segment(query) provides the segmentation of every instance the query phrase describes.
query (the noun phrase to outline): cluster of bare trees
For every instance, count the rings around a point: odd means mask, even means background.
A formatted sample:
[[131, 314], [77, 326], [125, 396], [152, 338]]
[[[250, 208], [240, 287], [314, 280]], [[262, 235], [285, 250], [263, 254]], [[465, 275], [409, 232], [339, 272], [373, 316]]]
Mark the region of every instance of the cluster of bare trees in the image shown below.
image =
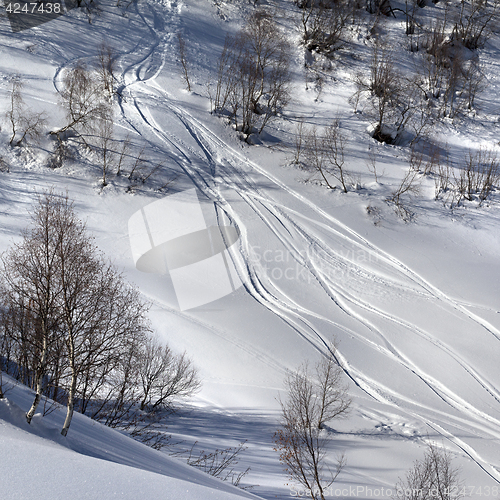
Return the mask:
[[346, 29], [355, 9], [355, 2], [348, 0], [296, 0], [294, 3], [298, 6], [301, 11], [300, 20], [300, 28], [304, 45], [309, 50], [328, 55], [342, 47], [344, 34]]
[[[99, 50], [96, 65], [92, 68], [79, 61], [73, 68], [66, 71], [62, 80], [62, 88], [60, 94], [60, 101], [66, 113], [66, 124], [49, 133], [58, 140], [49, 164], [53, 168], [61, 167], [70, 155], [68, 137], [76, 139], [90, 150], [95, 151], [102, 167], [102, 182], [106, 186], [108, 173], [119, 155], [112, 147], [115, 143], [113, 125], [113, 100], [115, 92], [114, 87], [115, 55], [108, 45], [102, 44]], [[38, 113], [31, 111], [24, 101], [22, 94], [23, 82], [20, 76], [13, 76], [8, 107], [6, 114], [10, 130], [10, 146], [19, 146], [37, 143], [43, 134], [47, 122], [45, 112]]]
[[282, 410], [282, 427], [275, 435], [276, 450], [291, 480], [297, 482], [305, 488], [313, 500], [325, 498], [325, 490], [335, 481], [345, 464], [344, 454], [338, 455], [334, 469], [327, 465], [326, 454], [330, 441], [326, 424], [334, 419], [345, 417], [351, 404], [347, 386], [342, 381], [343, 370], [335, 360], [336, 349], [333, 344], [330, 354], [317, 364], [313, 373], [305, 363], [297, 372], [290, 373], [286, 381], [288, 392], [288, 400], [280, 401]]
[[302, 121], [298, 124], [295, 147], [294, 163], [301, 166], [303, 169], [312, 173], [312, 179], [318, 179], [330, 189], [336, 188], [331, 179], [337, 180], [340, 184], [343, 191], [347, 193], [351, 180], [350, 176], [345, 164], [345, 156], [347, 140], [345, 135], [340, 126], [340, 120], [336, 118], [320, 133], [316, 127], [309, 128], [305, 127]]
[[461, 44], [456, 45], [449, 41], [446, 22], [444, 21], [434, 23], [430, 32], [422, 42], [422, 46], [425, 50], [416, 61], [416, 82], [422, 92], [425, 99], [429, 99], [432, 104], [435, 116], [455, 118], [459, 113], [473, 109], [476, 97], [484, 87], [484, 71], [477, 54], [469, 55]]
[[78, 62], [75, 66], [66, 72], [62, 80], [63, 87], [60, 93], [61, 101], [66, 113], [66, 125], [50, 133], [61, 139], [62, 134], [70, 129], [79, 135], [83, 141], [89, 136], [95, 133], [99, 121], [112, 118], [112, 104], [109, 99], [106, 87], [108, 80], [101, 72], [89, 68], [82, 62]]
[[352, 101], [357, 110], [362, 99], [367, 96], [367, 108], [370, 116], [375, 123], [372, 135], [377, 141], [389, 143], [399, 143], [404, 139], [412, 144], [425, 135], [432, 123], [432, 109], [421, 90], [417, 78], [410, 76], [404, 76], [395, 63], [392, 51], [377, 40], [373, 46], [369, 67], [369, 71], [366, 76], [360, 73], [355, 78], [357, 89], [356, 93], [352, 96]]
[[453, 25], [452, 38], [457, 40], [465, 47], [472, 50], [482, 47], [487, 39], [491, 36], [493, 29], [497, 28], [498, 16], [500, 8], [500, 2], [496, 0], [490, 2], [486, 2], [482, 0], [460, 0], [460, 4], [459, 11], [452, 18]]
[[457, 4], [447, 3], [431, 24], [426, 27], [417, 14], [426, 4], [415, 0], [405, 4], [406, 33], [409, 37], [411, 51], [415, 53], [413, 71], [402, 72], [395, 66], [393, 52], [377, 38], [374, 42], [368, 75], [356, 75], [357, 91], [353, 97], [356, 109], [362, 96], [368, 96], [368, 108], [376, 123], [374, 136], [377, 140], [390, 143], [400, 143], [407, 131], [412, 137], [406, 139], [413, 142], [428, 132], [437, 119], [444, 117], [453, 118], [474, 108], [476, 97], [484, 88], [485, 74], [477, 52], [470, 52], [482, 46], [498, 23], [500, 4], [497, 0], [491, 3], [480, 0], [462, 0]]
[[[285, 382], [288, 392], [288, 398], [281, 402], [282, 428], [275, 433], [275, 450], [279, 453], [280, 461], [284, 466], [290, 480], [301, 485], [305, 490], [305, 494], [313, 500], [324, 500], [328, 495], [328, 489], [336, 479], [346, 464], [345, 455], [341, 454], [336, 457], [333, 467], [329, 466], [328, 454], [330, 441], [326, 424], [333, 420], [347, 416], [351, 405], [348, 388], [342, 381], [343, 371], [335, 359], [337, 345], [333, 344], [327, 357], [315, 365], [315, 369], [311, 371], [306, 363], [298, 371], [289, 374]], [[465, 496], [465, 484], [460, 477], [460, 470], [453, 465], [452, 456], [446, 449], [429, 442], [423, 459], [417, 460], [403, 478], [399, 478], [395, 486], [394, 500], [418, 500], [432, 498], [443, 500], [459, 500]]]
[[289, 101], [289, 46], [285, 36], [277, 25], [271, 14], [263, 10], [256, 10], [248, 19], [242, 30], [235, 36], [227, 36], [223, 50], [218, 62], [215, 92], [211, 97], [213, 113], [229, 115], [237, 130], [241, 131], [247, 139], [250, 134], [262, 132], [267, 124], [282, 111]]
[[448, 451], [433, 444], [429, 443], [423, 459], [415, 462], [413, 467], [409, 470], [404, 478], [400, 478], [396, 485], [394, 500], [417, 500], [431, 498], [435, 498], [439, 500], [459, 500], [466, 496], [466, 492], [465, 483], [461, 480], [459, 469], [453, 465], [451, 455]]
[[416, 72], [421, 89], [424, 93], [426, 99], [434, 98], [438, 116], [454, 117], [463, 110], [473, 108], [476, 95], [482, 90], [484, 82], [484, 72], [477, 53], [468, 52], [482, 47], [498, 23], [499, 17], [500, 1], [484, 2], [480, 0], [461, 0], [459, 4], [445, 4], [441, 14], [427, 28], [415, 19], [415, 9], [411, 9], [410, 26], [412, 51], [422, 49], [422, 54], [416, 65]]
[[[110, 47], [104, 44], [100, 47], [96, 67], [90, 67], [80, 62], [66, 72], [62, 80], [62, 89], [60, 93], [60, 100], [66, 112], [66, 124], [58, 129], [49, 133], [57, 139], [56, 146], [49, 164], [52, 168], [60, 168], [71, 155], [70, 142], [81, 145], [94, 154], [101, 168], [101, 183], [103, 187], [107, 185], [111, 174], [122, 175], [128, 163], [127, 177], [130, 182], [129, 189], [133, 189], [137, 183], [143, 184], [162, 168], [162, 163], [152, 164], [143, 157], [145, 147], [137, 154], [133, 154], [130, 137], [120, 142], [115, 136], [114, 126], [115, 68], [115, 55]], [[165, 188], [173, 182], [174, 178], [169, 178], [159, 189]]]
[[466, 152], [462, 161], [454, 169], [448, 158], [439, 162], [434, 173], [435, 185], [435, 199], [442, 199], [445, 204], [449, 203], [450, 208], [458, 206], [464, 201], [477, 201], [480, 207], [488, 199], [495, 190], [500, 188], [500, 161], [495, 151], [480, 148], [474, 151], [470, 150]]
[[97, 152], [102, 168], [102, 175], [103, 185], [107, 184], [107, 174], [110, 168], [111, 158], [111, 145], [115, 142], [113, 122], [114, 73], [115, 58], [112, 49], [104, 44], [100, 47], [96, 67], [90, 69], [86, 64], [79, 62], [66, 72], [63, 78], [60, 96], [61, 103], [66, 113], [66, 124], [58, 129], [50, 132], [51, 135], [57, 138], [57, 145], [50, 165], [55, 168], [61, 167], [68, 154], [68, 146], [65, 140], [70, 136], [75, 137], [88, 148]]
[[430, 175], [434, 178], [435, 188], [435, 199], [443, 201], [444, 205], [453, 208], [459, 206], [465, 201], [477, 202], [480, 207], [496, 190], [500, 189], [500, 161], [495, 150], [480, 148], [476, 150], [468, 150], [460, 162], [453, 164], [448, 155], [442, 155], [440, 150], [431, 144], [427, 155], [413, 146], [409, 158], [410, 167], [405, 173], [402, 180], [385, 200], [395, 205], [396, 214], [406, 222], [412, 221], [414, 214], [411, 208], [415, 197], [419, 195], [422, 175]]
[[31, 226], [24, 231], [22, 241], [12, 246], [1, 258], [0, 281], [1, 289], [0, 355], [1, 369], [35, 389], [35, 398], [25, 417], [30, 423], [44, 395], [66, 405], [67, 413], [61, 434], [66, 435], [75, 409], [114, 426], [128, 418], [133, 411], [152, 411], [170, 406], [175, 398], [188, 396], [198, 389], [200, 384], [195, 370], [185, 354], [177, 355], [152, 337], [146, 316], [147, 306], [141, 299], [138, 291], [127, 284], [122, 275], [96, 248], [83, 222], [78, 219], [67, 196], [47, 192], [41, 196], [31, 216]]
[[426, 27], [419, 16], [420, 10], [426, 6], [425, 0], [406, 0], [404, 13], [406, 33], [410, 38], [410, 49], [418, 51], [421, 47], [420, 42], [425, 41], [438, 35], [440, 42], [452, 47], [456, 41], [462, 46], [473, 51], [482, 47], [498, 26], [498, 17], [500, 6], [498, 0], [487, 2], [480, 0], [460, 0], [456, 2], [446, 2], [441, 10], [442, 14], [436, 19], [430, 27]]
[[373, 47], [368, 77], [358, 73], [355, 79], [357, 90], [352, 99], [357, 109], [363, 96], [367, 97], [367, 107], [369, 114], [375, 122], [373, 137], [379, 141], [394, 144], [408, 143], [412, 145], [422, 137], [427, 135], [438, 118], [443, 117], [455, 118], [459, 113], [472, 109], [478, 92], [483, 88], [484, 74], [477, 58], [464, 59], [462, 49], [457, 49], [454, 57], [446, 62], [440, 62], [440, 58], [428, 53], [420, 55], [415, 65], [415, 73], [408, 75], [404, 74], [396, 67], [391, 49], [376, 42]]
[[[119, 142], [115, 136], [114, 129], [115, 65], [116, 57], [112, 49], [107, 44], [102, 44], [99, 50], [96, 64], [90, 67], [80, 61], [63, 75], [60, 101], [65, 111], [66, 124], [59, 128], [51, 131], [50, 135], [56, 139], [56, 145], [48, 163], [51, 168], [60, 168], [73, 154], [72, 146], [84, 146], [86, 150], [93, 153], [101, 168], [102, 187], [107, 185], [109, 176], [113, 172], [120, 176], [127, 162], [131, 169], [128, 176], [132, 187], [137, 180], [143, 184], [161, 168], [161, 164], [150, 165], [141, 155], [132, 155], [130, 138]], [[22, 93], [23, 82], [20, 76], [14, 76], [12, 81], [9, 99], [9, 105], [6, 115], [9, 124], [10, 136], [9, 145], [19, 147], [37, 143], [42, 136], [47, 123], [46, 114], [31, 111], [24, 101]], [[173, 181], [169, 178], [163, 187], [167, 186]]]

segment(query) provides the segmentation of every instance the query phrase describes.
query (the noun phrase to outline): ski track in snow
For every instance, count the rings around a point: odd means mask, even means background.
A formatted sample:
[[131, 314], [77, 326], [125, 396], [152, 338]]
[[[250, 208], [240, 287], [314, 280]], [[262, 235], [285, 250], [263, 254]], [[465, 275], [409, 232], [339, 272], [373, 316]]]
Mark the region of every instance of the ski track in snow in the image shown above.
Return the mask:
[[[491, 398], [500, 403], [500, 392], [450, 346], [434, 337], [431, 333], [354, 295], [334, 282], [329, 271], [336, 266], [353, 269], [359, 276], [359, 287], [368, 280], [381, 283], [396, 294], [419, 294], [430, 299], [447, 314], [457, 314], [488, 332], [496, 342], [500, 339], [500, 331], [485, 319], [469, 310], [474, 305], [452, 298], [390, 254], [375, 245], [249, 159], [218, 137], [193, 116], [173, 103], [171, 97], [154, 82], [165, 64], [167, 45], [140, 11], [140, 5], [136, 3], [134, 7], [156, 41], [123, 69], [119, 88], [121, 111], [124, 119], [155, 148], [177, 163], [200, 191], [216, 202], [240, 229], [241, 258], [235, 263], [249, 293], [290, 327], [294, 332], [321, 352], [327, 353], [328, 343], [313, 322], [320, 321], [337, 330], [342, 330], [382, 354], [413, 374], [454, 411], [447, 413], [430, 407], [396, 392], [371, 378], [339, 353], [339, 360], [348, 375], [360, 389], [375, 400], [397, 407], [408, 415], [423, 422], [444, 438], [454, 443], [491, 477], [500, 483], [500, 473], [456, 434], [464, 430], [477, 436], [500, 440], [500, 421], [472, 405], [413, 363], [405, 353], [398, 349], [375, 323], [358, 310], [362, 310], [380, 319], [388, 321], [428, 342], [454, 360]], [[380, 339], [380, 344], [359, 333], [299, 304], [267, 276], [265, 272], [251, 262], [249, 237], [244, 221], [220, 192], [220, 185], [234, 190], [279, 242], [300, 265], [305, 267], [330, 300], [342, 311]], [[264, 352], [200, 320], [171, 309], [156, 298], [150, 297], [158, 306], [204, 327], [277, 370], [285, 372], [285, 367]], [[157, 124], [149, 109], [141, 100], [141, 93], [147, 94], [149, 100], [156, 99], [164, 110], [181, 122], [201, 152]], [[249, 171], [261, 176], [279, 190], [282, 199], [288, 196], [304, 205], [306, 211], [315, 215], [316, 219], [291, 209], [272, 197], [269, 189], [265, 193], [250, 179]], [[346, 245], [366, 252], [384, 266], [384, 273], [360, 267], [335, 250], [335, 241], [341, 248]], [[324, 257], [320, 265], [302, 254], [308, 248], [319, 250]], [[329, 242], [310, 232], [310, 224], [328, 234]], [[179, 25], [176, 14], [180, 10], [171, 6], [172, 25]], [[456, 430], [454, 434], [440, 422]], [[54, 85], [61, 71], [60, 67], [54, 79]], [[138, 54], [131, 50], [126, 57]]]

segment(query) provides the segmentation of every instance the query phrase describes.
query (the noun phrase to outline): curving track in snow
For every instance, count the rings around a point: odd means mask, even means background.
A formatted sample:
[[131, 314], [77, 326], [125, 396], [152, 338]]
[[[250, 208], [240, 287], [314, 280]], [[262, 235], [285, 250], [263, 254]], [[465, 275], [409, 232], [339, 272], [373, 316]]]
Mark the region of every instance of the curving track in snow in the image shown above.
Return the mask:
[[[240, 230], [240, 256], [235, 263], [249, 294], [286, 324], [292, 334], [297, 335], [320, 352], [326, 352], [333, 334], [342, 335], [343, 343], [340, 360], [346, 372], [360, 390], [371, 399], [396, 407], [410, 417], [419, 420], [456, 445], [492, 478], [500, 483], [500, 472], [469, 443], [469, 437], [500, 441], [500, 392], [490, 374], [471, 362], [463, 345], [458, 347], [445, 335], [414, 318], [429, 309], [440, 318], [441, 324], [462, 325], [484, 342], [484, 353], [500, 347], [500, 329], [470, 309], [470, 305], [451, 297], [389, 253], [378, 247], [264, 168], [248, 159], [240, 150], [218, 137], [198, 119], [176, 103], [175, 99], [157, 84], [156, 79], [165, 66], [169, 46], [165, 34], [160, 35], [141, 11], [142, 5], [135, 2], [134, 7], [154, 36], [154, 42], [122, 70], [120, 92], [126, 98], [120, 103], [123, 117], [129, 125], [181, 168], [197, 188], [230, 217]], [[253, 246], [259, 234], [269, 235], [266, 241], [274, 251], [286, 252], [297, 267], [304, 269], [308, 284], [321, 299], [312, 305], [301, 293], [304, 282], [293, 284], [274, 279], [263, 266], [252, 260]], [[372, 366], [368, 367], [344, 348], [344, 344], [358, 346], [394, 370], [395, 377], [384, 377]], [[244, 342], [234, 336], [231, 342], [282, 373], [286, 366], [249, 342]], [[424, 345], [430, 359], [442, 359], [458, 381], [453, 384], [439, 368], [422, 362], [422, 355], [414, 355], [413, 345]], [[167, 130], [157, 123], [152, 103], [157, 103], [175, 126]], [[180, 26], [179, 6], [170, 4], [170, 26]], [[199, 322], [227, 340], [227, 334], [193, 316], [188, 316], [190, 321]], [[352, 257], [357, 251], [370, 258], [361, 263]], [[419, 388], [415, 397], [409, 389], [414, 385]], [[224, 195], [237, 193], [237, 201]], [[402, 379], [406, 385], [395, 382]], [[474, 388], [464, 392], [463, 387]], [[468, 397], [474, 391], [476, 398]]]

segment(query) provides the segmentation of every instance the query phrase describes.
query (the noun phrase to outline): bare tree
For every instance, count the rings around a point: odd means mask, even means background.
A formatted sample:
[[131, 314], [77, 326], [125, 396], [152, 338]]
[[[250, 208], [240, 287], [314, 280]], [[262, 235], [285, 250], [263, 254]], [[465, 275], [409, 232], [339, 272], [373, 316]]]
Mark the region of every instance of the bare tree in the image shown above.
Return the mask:
[[102, 170], [102, 186], [107, 186], [108, 174], [112, 168], [114, 163], [115, 154], [112, 148], [114, 141], [114, 128], [112, 116], [102, 118], [98, 121], [96, 142], [97, 150], [100, 159]]
[[[6, 293], [3, 298], [3, 306], [0, 316], [0, 348], [1, 352], [0, 368], [17, 380], [33, 389], [37, 390], [38, 382], [38, 375], [40, 368], [40, 333], [37, 329], [37, 322], [33, 321], [33, 317], [29, 310], [11, 300]], [[44, 379], [42, 394], [50, 397], [54, 400], [59, 402], [61, 379], [64, 375], [65, 361], [62, 351], [63, 345], [60, 338], [54, 338], [46, 354], [46, 359]]]
[[3, 388], [3, 373], [0, 369], [0, 399], [3, 399], [4, 397], [4, 392], [5, 392]]
[[92, 419], [96, 419], [111, 427], [120, 427], [127, 431], [129, 425], [133, 425], [141, 419], [136, 410], [141, 400], [141, 391], [139, 381], [139, 366], [140, 358], [139, 354], [147, 338], [144, 331], [132, 332], [133, 336], [126, 345], [121, 346], [116, 356], [107, 356], [107, 362], [96, 366], [88, 366], [81, 380], [78, 390], [78, 399], [80, 403], [80, 411], [89, 415]]
[[212, 112], [218, 113], [222, 113], [229, 107], [229, 98], [236, 90], [236, 76], [234, 71], [237, 61], [235, 58], [236, 41], [231, 35], [226, 35], [223, 49], [217, 63], [217, 76], [215, 94], [213, 98], [213, 103]]
[[46, 124], [46, 116], [44, 112], [38, 113], [33, 112], [25, 105], [22, 94], [23, 83], [20, 76], [18, 75], [12, 77], [9, 104], [9, 108], [6, 115], [10, 123], [11, 132], [11, 136], [9, 141], [9, 145], [19, 146], [27, 139], [37, 142], [43, 133], [43, 128]]
[[369, 172], [374, 174], [375, 182], [378, 183], [378, 178], [379, 178], [377, 170], [377, 151], [372, 147], [370, 147], [368, 153], [368, 160], [366, 164]]
[[437, 166], [437, 171], [434, 179], [435, 183], [435, 199], [438, 200], [442, 193], [447, 193], [451, 187], [452, 177], [451, 165], [447, 162], [440, 162]]
[[296, 127], [296, 131], [294, 137], [294, 142], [295, 150], [293, 159], [293, 163], [299, 165], [301, 161], [301, 158], [304, 152], [305, 140], [305, 134], [306, 130], [304, 128], [304, 119], [300, 118], [298, 122]]
[[127, 136], [123, 142], [120, 151], [118, 159], [117, 166], [116, 175], [120, 177], [122, 169], [124, 158], [129, 155], [131, 142], [130, 137], [128, 134]]
[[356, 76], [355, 81], [358, 90], [355, 95], [368, 92], [371, 97], [371, 111], [376, 122], [375, 128], [373, 132], [373, 137], [380, 142], [392, 143], [394, 138], [389, 135], [386, 130], [390, 118], [395, 118], [391, 113], [397, 106], [400, 101], [402, 92], [402, 77], [395, 65], [391, 51], [377, 40], [373, 46], [369, 69], [369, 79], [360, 74]]
[[429, 443], [423, 459], [415, 461], [413, 468], [408, 471], [405, 478], [400, 478], [396, 485], [395, 490], [394, 500], [419, 500], [429, 498], [435, 498], [439, 500], [459, 500], [465, 496], [465, 486], [463, 482], [460, 478], [460, 470], [453, 466], [451, 454], [443, 448], [438, 448], [436, 445]]
[[61, 135], [70, 128], [79, 134], [81, 139], [88, 145], [85, 136], [95, 133], [99, 120], [109, 119], [111, 112], [111, 105], [105, 93], [98, 75], [90, 70], [83, 63], [79, 63], [66, 73], [63, 79], [63, 89], [60, 94], [64, 106], [66, 110], [66, 125], [59, 129], [50, 133], [56, 135], [61, 141]]
[[476, 97], [480, 92], [486, 88], [485, 81], [485, 74], [482, 66], [480, 63], [478, 57], [470, 60], [466, 68], [464, 77], [465, 81], [464, 88], [467, 99], [467, 108], [470, 112], [474, 107]]
[[177, 35], [179, 48], [179, 52], [180, 62], [182, 67], [183, 73], [183, 78], [186, 84], [187, 89], [190, 93], [191, 89], [191, 86], [189, 78], [187, 61], [186, 54], [185, 42], [180, 32]]
[[78, 256], [74, 247], [75, 254], [69, 254], [67, 263], [75, 274], [71, 273], [69, 280], [63, 283], [64, 291], [64, 305], [65, 313], [63, 319], [65, 339], [71, 377], [68, 394], [67, 414], [61, 433], [66, 436], [70, 425], [74, 409], [74, 402], [80, 377], [91, 369], [105, 363], [112, 366], [118, 362], [118, 358], [129, 343], [137, 341], [137, 334], [148, 329], [148, 325], [145, 319], [146, 306], [141, 302], [138, 292], [129, 286], [111, 264], [107, 263], [90, 247], [85, 248], [87, 242], [81, 241], [83, 251]]
[[143, 146], [140, 151], [138, 155], [135, 158], [134, 163], [132, 167], [128, 176], [128, 180], [131, 181], [133, 180], [135, 175], [134, 175], [142, 166], [146, 161], [144, 157], [144, 153], [146, 146]]
[[[419, 7], [423, 7], [425, 4], [425, 0], [412, 0], [409, 2], [405, 0], [405, 31], [406, 35], [410, 37], [410, 41], [413, 35], [415, 35], [416, 30], [419, 25], [417, 18], [417, 12]], [[418, 44], [415, 48], [412, 42], [410, 42], [410, 51], [418, 51]]]
[[290, 374], [287, 379], [288, 399], [284, 402], [280, 400], [282, 411], [282, 427], [275, 435], [276, 450], [280, 455], [280, 460], [285, 467], [291, 480], [296, 481], [305, 487], [313, 500], [325, 498], [325, 490], [335, 481], [345, 464], [344, 455], [339, 456], [334, 470], [330, 469], [325, 462], [328, 440], [325, 423], [334, 419], [346, 416], [351, 403], [347, 387], [342, 381], [342, 370], [334, 358], [335, 346], [332, 347], [332, 354], [316, 365], [315, 374], [316, 380], [311, 380], [311, 374], [306, 363], [296, 372]]
[[322, 137], [319, 134], [317, 129], [314, 125], [311, 129], [306, 132], [305, 137], [304, 168], [314, 173], [312, 174], [319, 174], [319, 176], [329, 189], [334, 189], [334, 186], [330, 182], [328, 170], [328, 163], [326, 157], [326, 153], [323, 149], [324, 145]]
[[122, 276], [97, 250], [86, 230], [85, 224], [76, 217], [71, 203], [67, 197], [57, 197], [48, 193], [43, 204], [56, 207], [56, 217], [48, 221], [45, 230], [54, 234], [56, 243], [55, 248], [57, 267], [54, 271], [54, 276], [59, 292], [55, 298], [56, 314], [58, 321], [58, 334], [64, 341], [69, 373], [69, 382], [67, 390], [67, 414], [61, 433], [66, 436], [73, 416], [75, 399], [81, 376], [92, 372], [93, 368], [116, 363], [116, 359], [121, 353], [120, 348], [137, 339], [137, 332], [143, 332], [149, 329], [145, 316], [147, 308], [140, 299], [137, 291], [126, 284]]
[[386, 200], [394, 204], [396, 212], [406, 223], [412, 220], [414, 214], [409, 208], [408, 204], [412, 196], [416, 196], [420, 193], [419, 172], [410, 168], [406, 172], [401, 182]]
[[150, 337], [139, 352], [139, 365], [138, 374], [142, 391], [142, 398], [139, 409], [143, 410], [148, 406], [151, 410], [170, 407], [174, 398], [184, 398], [190, 396], [200, 389], [201, 384], [196, 370], [185, 354], [175, 355], [168, 345], [163, 345], [156, 337]]
[[115, 66], [116, 66], [115, 60], [116, 60], [114, 51], [110, 46], [105, 43], [102, 43], [99, 49], [98, 56], [98, 67], [97, 65], [98, 76], [102, 88], [107, 91], [110, 97], [112, 97], [114, 93]]
[[325, 128], [324, 132], [321, 136], [315, 127], [305, 132], [304, 133], [304, 158], [305, 168], [315, 174], [318, 174], [327, 187], [331, 189], [335, 187], [331, 182], [331, 176], [340, 182], [344, 192], [348, 191], [347, 186], [349, 175], [344, 165], [345, 161], [345, 155], [346, 139], [340, 127], [340, 120], [336, 117], [329, 126]]
[[348, 175], [344, 166], [345, 160], [345, 156], [346, 138], [340, 127], [340, 121], [337, 117], [325, 130], [324, 143], [324, 148], [326, 152], [329, 165], [328, 171], [340, 182], [344, 192], [347, 193], [347, 179]]

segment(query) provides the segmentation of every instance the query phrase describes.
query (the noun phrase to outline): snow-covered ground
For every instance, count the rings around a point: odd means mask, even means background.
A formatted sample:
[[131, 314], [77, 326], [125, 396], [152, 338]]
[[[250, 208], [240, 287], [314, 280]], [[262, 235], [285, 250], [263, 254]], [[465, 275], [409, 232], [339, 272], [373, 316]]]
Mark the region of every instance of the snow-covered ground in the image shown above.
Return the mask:
[[[152, 449], [81, 415], [77, 415], [72, 425], [71, 435], [66, 439], [61, 436], [59, 430], [64, 418], [63, 412], [58, 411], [43, 419], [40, 413], [29, 426], [25, 419], [25, 412], [20, 408], [30, 404], [31, 393], [23, 387], [15, 387], [0, 403], [0, 428], [1, 444], [0, 465], [2, 472], [2, 499], [21, 499], [28, 498], [61, 499], [70, 496], [77, 499], [100, 498], [125, 498], [134, 499], [142, 496], [146, 498], [213, 499], [229, 500], [239, 498], [254, 498], [253, 496]], [[7, 376], [7, 385], [11, 387], [12, 383]]]
[[[350, 418], [332, 424], [335, 430], [330, 458], [345, 450], [347, 464], [331, 492], [331, 497], [388, 498], [395, 483], [422, 453], [429, 438], [451, 451], [473, 498], [492, 496], [500, 484], [500, 376], [497, 352], [500, 345], [500, 222], [498, 194], [487, 204], [451, 210], [434, 199], [434, 179], [422, 176], [421, 195], [413, 201], [415, 221], [405, 225], [384, 200], [408, 169], [405, 149], [374, 142], [367, 134], [368, 119], [347, 102], [355, 90], [352, 78], [359, 60], [367, 59], [367, 41], [361, 32], [357, 38], [357, 59], [342, 54], [325, 77], [321, 92], [311, 84], [304, 89], [304, 52], [296, 44], [293, 55], [293, 100], [284, 116], [269, 127], [263, 144], [250, 147], [238, 139], [235, 131], [210, 113], [206, 90], [228, 31], [234, 31], [251, 8], [248, 4], [144, 0], [119, 9], [104, 1], [91, 24], [79, 10], [29, 30], [13, 34], [6, 18], [0, 18], [0, 107], [6, 110], [10, 77], [15, 73], [23, 74], [25, 102], [34, 109], [47, 111], [51, 129], [64, 121], [57, 97], [63, 71], [77, 61], [93, 62], [104, 39], [118, 54], [119, 111], [114, 122], [121, 140], [129, 133], [136, 152], [144, 145], [151, 164], [164, 162], [162, 176], [179, 175], [167, 192], [154, 191], [148, 183], [131, 193], [125, 191], [126, 180], [111, 178], [108, 187], [100, 189], [98, 168], [91, 168], [88, 160], [71, 162], [55, 172], [45, 167], [46, 149], [21, 152], [8, 148], [8, 128], [4, 118], [0, 134], [1, 154], [11, 165], [10, 173], [0, 173], [0, 250], [19, 238], [37, 193], [50, 186], [67, 191], [100, 247], [153, 304], [150, 314], [155, 329], [175, 350], [186, 350], [200, 370], [204, 386], [188, 410], [169, 420], [169, 432], [190, 445], [196, 440], [206, 449], [234, 445], [246, 439], [248, 448], [240, 459], [241, 470], [252, 467], [243, 482], [254, 485], [252, 493], [268, 499], [293, 495], [273, 447], [273, 432], [278, 428], [278, 398], [287, 370], [320, 359], [333, 337], [339, 340], [339, 351], [354, 402]], [[0, 401], [0, 498], [57, 498], [68, 495], [95, 498], [154, 496], [162, 498], [231, 498], [245, 494], [77, 415], [65, 444], [54, 429], [60, 417], [56, 412], [27, 428], [20, 415], [28, 406], [27, 392], [19, 387], [7, 395], [9, 401]], [[230, 221], [240, 232], [234, 264], [245, 286], [212, 303], [181, 313], [169, 278], [141, 272], [134, 267], [127, 224], [132, 215], [159, 198], [194, 188], [207, 218]], [[361, 187], [346, 194], [307, 181], [307, 175], [290, 164], [292, 134], [300, 117], [309, 124], [326, 125], [333, 116], [340, 116], [342, 128], [348, 132], [347, 165]], [[481, 53], [489, 84], [479, 101], [475, 121], [442, 124], [434, 134], [457, 161], [468, 148], [497, 147], [500, 109], [496, 95], [500, 83], [498, 40], [492, 39]], [[194, 92], [183, 91], [177, 47], [177, 32], [185, 38]], [[292, 39], [299, 39], [289, 18], [294, 5], [283, 1], [277, 15]], [[369, 148], [377, 151], [378, 183], [368, 171]], [[385, 28], [402, 50], [403, 44], [395, 35], [402, 20], [388, 20]]]

